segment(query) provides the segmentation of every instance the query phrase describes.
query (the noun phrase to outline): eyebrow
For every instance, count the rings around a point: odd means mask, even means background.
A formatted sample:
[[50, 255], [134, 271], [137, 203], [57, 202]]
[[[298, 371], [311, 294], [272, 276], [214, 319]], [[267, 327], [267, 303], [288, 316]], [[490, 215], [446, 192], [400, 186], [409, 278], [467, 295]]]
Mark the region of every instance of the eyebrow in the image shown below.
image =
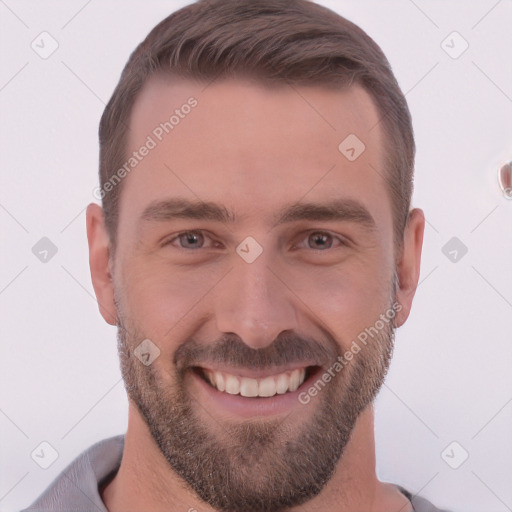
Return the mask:
[[183, 219], [209, 220], [225, 223], [235, 223], [235, 215], [224, 207], [212, 202], [192, 201], [177, 198], [166, 200], [153, 202], [148, 205], [143, 212], [140, 218], [144, 221], [166, 221], [180, 218]]
[[[281, 224], [290, 223], [302, 220], [317, 221], [348, 221], [358, 223], [370, 230], [376, 229], [375, 220], [367, 209], [358, 201], [351, 199], [336, 199], [324, 203], [298, 202], [284, 206], [274, 217], [273, 228]], [[167, 221], [177, 219], [190, 219], [220, 222], [226, 224], [234, 224], [236, 220], [235, 214], [223, 206], [212, 202], [194, 201], [178, 198], [173, 198], [168, 200], [156, 201], [149, 204], [142, 213], [140, 219], [145, 222], [160, 221]]]
[[322, 203], [296, 203], [284, 207], [277, 216], [274, 227], [280, 224], [302, 220], [323, 221], [349, 221], [361, 224], [367, 228], [373, 230], [376, 226], [375, 220], [367, 209], [360, 203], [352, 199], [338, 199]]

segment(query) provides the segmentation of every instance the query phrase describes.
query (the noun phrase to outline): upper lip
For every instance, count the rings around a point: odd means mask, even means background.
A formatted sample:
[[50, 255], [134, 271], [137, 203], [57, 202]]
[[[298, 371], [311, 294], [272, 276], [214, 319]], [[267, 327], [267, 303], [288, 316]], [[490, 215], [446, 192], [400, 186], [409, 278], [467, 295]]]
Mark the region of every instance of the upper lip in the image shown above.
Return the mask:
[[203, 363], [194, 367], [204, 370], [207, 370], [215, 372], [219, 372], [243, 378], [263, 379], [264, 378], [278, 375], [286, 372], [314, 366], [320, 366], [317, 361], [298, 361], [285, 365], [268, 367], [263, 369], [253, 369], [242, 367], [235, 367], [223, 364], [213, 364]]

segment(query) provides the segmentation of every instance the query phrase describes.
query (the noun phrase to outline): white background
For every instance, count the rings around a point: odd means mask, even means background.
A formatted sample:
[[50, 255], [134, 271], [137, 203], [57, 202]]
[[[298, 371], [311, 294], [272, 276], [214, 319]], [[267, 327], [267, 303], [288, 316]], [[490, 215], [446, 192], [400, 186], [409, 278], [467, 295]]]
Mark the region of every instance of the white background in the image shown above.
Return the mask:
[[[398, 332], [394, 363], [376, 406], [376, 431], [379, 478], [401, 485], [455, 512], [502, 512], [512, 509], [512, 201], [504, 198], [497, 184], [497, 166], [512, 158], [512, 4], [510, 0], [440, 1], [415, 0], [361, 1], [320, 1], [361, 26], [385, 51], [410, 105], [417, 143], [415, 206], [424, 208], [427, 220], [421, 279], [410, 319]], [[97, 184], [97, 124], [129, 54], [155, 24], [186, 1], [26, 1], [0, 0], [2, 64], [0, 68], [1, 150], [0, 220], [2, 231], [0, 278], [1, 336], [0, 381], [0, 510], [12, 512], [30, 504], [74, 457], [94, 442], [125, 431], [127, 404], [118, 366], [114, 328], [105, 324], [98, 312], [89, 275], [84, 211]], [[29, 456], [42, 441], [48, 441], [60, 454], [55, 463], [44, 471]], [[47, 30], [60, 44], [56, 52], [44, 61], [31, 49], [31, 42]], [[440, 454], [454, 440], [470, 455], [460, 469], [449, 468]], [[470, 44], [458, 59], [450, 58], [440, 43], [455, 30]], [[58, 247], [58, 252], [48, 263], [39, 262], [30, 249], [45, 235]], [[468, 253], [454, 264], [440, 250], [455, 235], [468, 247]]]

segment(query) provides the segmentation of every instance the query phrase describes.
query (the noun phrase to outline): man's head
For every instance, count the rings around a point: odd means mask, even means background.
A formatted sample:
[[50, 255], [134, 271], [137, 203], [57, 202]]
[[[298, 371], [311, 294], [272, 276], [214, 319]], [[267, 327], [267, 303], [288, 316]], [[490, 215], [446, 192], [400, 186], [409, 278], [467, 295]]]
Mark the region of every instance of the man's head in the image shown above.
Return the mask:
[[243, 499], [245, 511], [279, 510], [308, 501], [321, 492], [340, 464], [359, 416], [371, 406], [387, 371], [393, 347], [393, 329], [406, 321], [417, 284], [424, 222], [420, 210], [409, 211], [414, 150], [411, 125], [406, 103], [380, 50], [360, 29], [329, 11], [305, 1], [212, 1], [196, 3], [161, 22], [131, 57], [101, 121], [100, 179], [103, 187], [121, 167], [126, 173], [103, 198], [103, 210], [92, 204], [87, 211], [92, 278], [102, 314], [109, 323], [117, 326], [122, 371], [131, 404], [172, 470], [185, 480], [196, 494], [217, 509], [236, 510]]

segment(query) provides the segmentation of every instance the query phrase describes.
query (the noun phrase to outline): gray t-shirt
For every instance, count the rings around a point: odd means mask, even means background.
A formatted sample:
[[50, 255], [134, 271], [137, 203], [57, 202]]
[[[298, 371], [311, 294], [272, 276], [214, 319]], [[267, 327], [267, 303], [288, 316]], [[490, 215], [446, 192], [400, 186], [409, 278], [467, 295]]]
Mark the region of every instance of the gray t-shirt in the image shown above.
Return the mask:
[[[112, 478], [117, 472], [121, 462], [124, 445], [124, 434], [103, 440], [95, 444], [81, 454], [61, 473], [44, 493], [30, 506], [20, 512], [108, 512], [100, 496], [99, 489], [101, 485]], [[446, 512], [439, 509], [423, 498], [414, 495], [397, 485], [400, 491], [411, 501], [415, 512]]]

